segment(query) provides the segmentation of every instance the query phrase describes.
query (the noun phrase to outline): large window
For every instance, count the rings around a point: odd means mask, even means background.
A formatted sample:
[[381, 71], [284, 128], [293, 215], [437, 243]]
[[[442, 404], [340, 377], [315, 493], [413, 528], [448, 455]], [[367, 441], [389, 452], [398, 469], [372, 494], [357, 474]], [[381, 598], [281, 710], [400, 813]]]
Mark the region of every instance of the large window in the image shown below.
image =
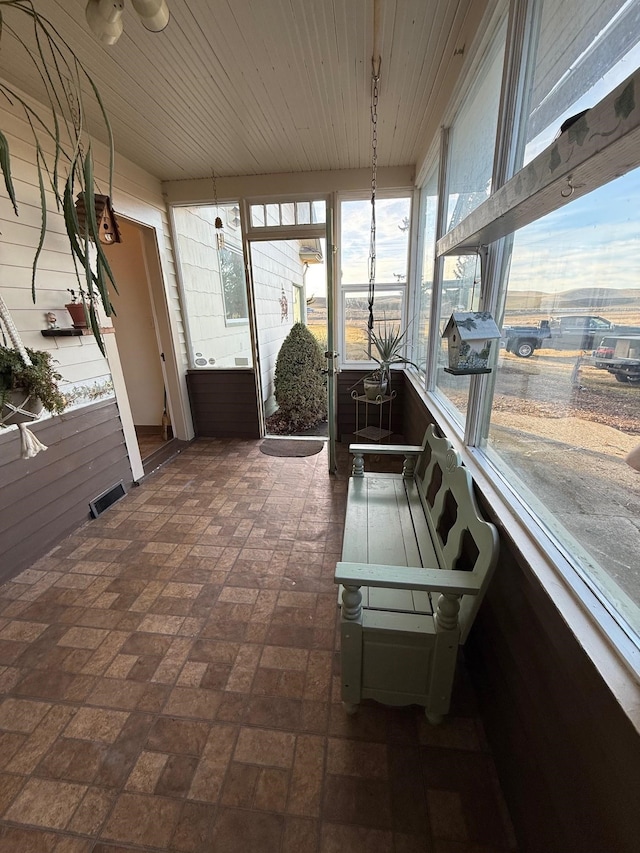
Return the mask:
[[438, 171], [436, 167], [427, 179], [421, 191], [420, 200], [421, 207], [420, 216], [420, 235], [421, 253], [419, 286], [416, 301], [416, 326], [414, 330], [415, 352], [414, 360], [421, 372], [425, 373], [428, 354], [429, 334], [433, 288], [438, 201]]
[[636, 223], [640, 190], [640, 169], [635, 171], [546, 216], [515, 234], [506, 284], [504, 327], [506, 348], [502, 350], [497, 368], [487, 446], [496, 465], [533, 507], [554, 536], [589, 570], [590, 575], [640, 631], [639, 611], [630, 602], [640, 603], [640, 575], [638, 571], [640, 476], [624, 463], [624, 456], [640, 442], [640, 234]]
[[[529, 92], [528, 117], [523, 124], [524, 164], [531, 160], [552, 142], [564, 120], [593, 106], [627, 77], [640, 63], [640, 50], [637, 39], [640, 22], [640, 4], [635, 0], [540, 0], [537, 6], [532, 82]], [[576, 28], [575, 21], [580, 20], [580, 26]]]
[[[529, 44], [509, 51], [514, 66], [500, 75], [506, 30], [499, 27], [463, 90], [449, 134], [445, 197], [438, 200], [433, 172], [422, 187], [419, 232], [420, 259], [414, 300], [418, 327], [414, 352], [436, 360], [425, 371], [436, 380], [428, 404], [463, 440], [476, 447], [473, 456], [522, 520], [522, 537], [535, 530], [536, 546], [584, 598], [592, 612], [613, 614], [626, 638], [640, 637], [640, 476], [624, 459], [640, 442], [640, 231], [637, 224], [640, 201], [640, 163], [635, 142], [611, 143], [624, 127], [636, 128], [638, 80], [612, 96], [613, 89], [636, 71], [640, 58], [640, 2], [586, 0], [531, 0]], [[491, 374], [480, 377], [453, 376], [444, 371], [448, 352], [439, 337], [452, 311], [486, 310], [490, 305], [503, 332], [499, 347], [494, 346]], [[527, 164], [538, 155], [539, 159], [497, 192], [491, 186], [494, 153], [497, 163]], [[556, 143], [563, 120], [588, 107], [593, 111]], [[430, 253], [437, 216], [443, 217], [447, 234], [436, 246], [436, 263]], [[513, 136], [497, 127], [498, 114], [508, 123], [511, 108], [521, 112]], [[494, 140], [513, 139], [514, 150], [495, 150]], [[547, 186], [557, 168], [565, 186]], [[428, 342], [428, 328], [438, 329], [438, 341]], [[503, 78], [513, 89], [498, 96]], [[579, 165], [585, 151], [593, 151], [585, 167]]]
[[446, 222], [446, 231], [450, 230], [490, 195], [500, 97], [500, 91], [506, 39], [506, 18], [495, 35], [461, 107], [454, 120], [450, 132], [450, 148], [447, 184], [448, 199]]
[[437, 344], [438, 352], [436, 381], [438, 390], [444, 395], [448, 403], [452, 407], [456, 417], [462, 422], [466, 413], [470, 382], [470, 376], [456, 376], [444, 371], [448, 361], [447, 342], [441, 338], [441, 334], [453, 312], [465, 312], [478, 310], [481, 285], [481, 266], [479, 254], [444, 257], [443, 265], [441, 306], [438, 339]]
[[[342, 332], [342, 348], [343, 362], [370, 362], [367, 326], [369, 316], [368, 297], [371, 203], [370, 199], [348, 199], [341, 202], [340, 275], [343, 323]], [[401, 328], [405, 322], [408, 254], [411, 202], [409, 197], [383, 198], [376, 199], [376, 277], [374, 307], [374, 320], [377, 330], [386, 323], [388, 327]]]

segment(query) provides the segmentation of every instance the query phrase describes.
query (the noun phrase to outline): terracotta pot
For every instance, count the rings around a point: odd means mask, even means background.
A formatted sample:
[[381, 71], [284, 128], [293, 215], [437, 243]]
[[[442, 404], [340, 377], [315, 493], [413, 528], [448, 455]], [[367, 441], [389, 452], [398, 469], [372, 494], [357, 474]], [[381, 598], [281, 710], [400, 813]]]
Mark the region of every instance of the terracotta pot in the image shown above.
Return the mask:
[[31, 422], [37, 420], [42, 412], [44, 407], [42, 401], [37, 397], [30, 394], [23, 389], [10, 391], [0, 411], [0, 420], [5, 426]]
[[74, 303], [69, 303], [65, 305], [65, 307], [71, 316], [73, 328], [87, 328], [87, 324], [84, 305], [81, 301]]

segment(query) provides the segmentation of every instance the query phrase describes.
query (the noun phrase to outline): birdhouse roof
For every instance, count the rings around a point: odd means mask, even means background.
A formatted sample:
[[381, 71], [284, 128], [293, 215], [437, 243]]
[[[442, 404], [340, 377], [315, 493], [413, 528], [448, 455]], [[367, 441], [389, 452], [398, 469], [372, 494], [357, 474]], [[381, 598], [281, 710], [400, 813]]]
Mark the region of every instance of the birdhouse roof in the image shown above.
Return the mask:
[[[112, 242], [120, 243], [122, 241], [116, 216], [112, 206], [110, 196], [99, 194], [94, 194], [94, 204], [98, 226], [106, 218], [113, 233], [115, 238]], [[86, 207], [84, 193], [80, 192], [76, 198], [76, 210], [80, 233], [82, 234], [86, 227]]]
[[443, 333], [442, 337], [447, 337], [456, 327], [461, 340], [467, 341], [498, 339], [500, 336], [500, 332], [492, 316], [489, 312], [454, 312], [449, 319]]

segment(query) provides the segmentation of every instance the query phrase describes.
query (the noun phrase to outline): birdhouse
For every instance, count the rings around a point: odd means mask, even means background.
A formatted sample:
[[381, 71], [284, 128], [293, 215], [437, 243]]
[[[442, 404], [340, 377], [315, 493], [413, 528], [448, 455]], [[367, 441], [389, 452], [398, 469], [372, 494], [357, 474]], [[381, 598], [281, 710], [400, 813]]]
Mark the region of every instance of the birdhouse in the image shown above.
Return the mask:
[[444, 368], [446, 372], [456, 375], [483, 373], [489, 373], [488, 361], [491, 349], [491, 342], [500, 338], [500, 332], [493, 318], [489, 312], [453, 312], [444, 330], [442, 337], [447, 339], [449, 368]]
[[[94, 194], [94, 202], [98, 231], [99, 241], [104, 244], [108, 245], [122, 242], [115, 214], [111, 205], [110, 197], [105, 195]], [[84, 193], [79, 193], [76, 199], [75, 205], [79, 226], [79, 233], [84, 235], [86, 226], [86, 212], [85, 197]]]

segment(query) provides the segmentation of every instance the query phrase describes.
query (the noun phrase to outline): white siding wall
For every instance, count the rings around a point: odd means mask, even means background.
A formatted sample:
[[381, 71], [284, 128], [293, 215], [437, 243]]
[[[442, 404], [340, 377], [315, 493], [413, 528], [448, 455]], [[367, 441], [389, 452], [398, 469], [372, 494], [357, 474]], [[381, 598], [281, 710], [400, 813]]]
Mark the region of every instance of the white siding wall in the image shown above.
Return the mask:
[[[293, 307], [293, 285], [303, 285], [303, 266], [299, 258], [300, 243], [294, 240], [273, 242], [257, 242], [252, 244], [252, 260], [260, 357], [262, 391], [267, 416], [276, 409], [273, 399], [275, 366], [280, 346], [294, 324]], [[288, 318], [282, 318], [281, 299], [283, 288], [288, 307]]]
[[[31, 300], [31, 265], [39, 237], [40, 221], [38, 178], [35, 166], [36, 152], [29, 126], [18, 110], [3, 108], [0, 112], [0, 127], [8, 140], [12, 162], [12, 172], [18, 203], [19, 217], [15, 216], [3, 185], [0, 186], [0, 288], [26, 347], [53, 351], [65, 383], [88, 387], [109, 377], [108, 366], [92, 336], [65, 338], [43, 338], [39, 331], [46, 328], [44, 313], [55, 311], [60, 326], [70, 325], [71, 321], [64, 306], [69, 300], [68, 288], [79, 290], [61, 215], [56, 209], [53, 194], [47, 192], [48, 212], [47, 233], [38, 268], [36, 305]], [[167, 212], [159, 181], [138, 167], [116, 154], [113, 194], [113, 203], [116, 211], [155, 229], [160, 263], [169, 310], [172, 340], [176, 354], [179, 389], [174, 389], [174, 397], [182, 396], [175, 404], [175, 418], [187, 435], [191, 429], [185, 380], [186, 350]], [[94, 140], [92, 144], [99, 190], [107, 191], [107, 148]], [[43, 118], [48, 114], [45, 107], [26, 98]]]
[[[211, 207], [176, 207], [173, 212], [186, 314], [189, 329], [191, 366], [199, 366], [194, 363], [195, 353], [201, 353], [206, 360], [215, 359], [215, 363], [201, 366], [224, 368], [240, 366], [237, 360], [246, 360], [245, 365], [252, 365], [249, 321], [226, 323], [218, 253], [215, 243], [215, 210]], [[225, 246], [242, 251], [240, 230], [233, 228], [224, 222]]]

